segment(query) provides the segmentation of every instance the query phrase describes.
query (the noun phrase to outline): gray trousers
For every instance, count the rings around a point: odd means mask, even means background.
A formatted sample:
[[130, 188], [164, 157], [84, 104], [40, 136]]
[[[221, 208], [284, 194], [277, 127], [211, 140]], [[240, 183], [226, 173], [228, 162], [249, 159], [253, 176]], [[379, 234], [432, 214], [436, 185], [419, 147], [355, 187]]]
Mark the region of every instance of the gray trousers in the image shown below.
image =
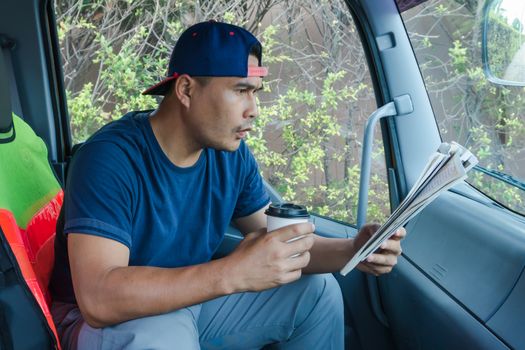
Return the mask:
[[92, 328], [83, 321], [77, 308], [58, 303], [51, 308], [54, 316], [64, 349], [92, 350], [99, 349], [179, 349], [183, 350], [204, 349], [260, 349], [264, 347], [272, 349], [344, 349], [343, 303], [339, 286], [331, 274], [304, 276], [299, 280], [290, 284], [257, 293], [253, 292], [234, 294], [168, 313], [129, 321], [112, 326], [99, 329]]

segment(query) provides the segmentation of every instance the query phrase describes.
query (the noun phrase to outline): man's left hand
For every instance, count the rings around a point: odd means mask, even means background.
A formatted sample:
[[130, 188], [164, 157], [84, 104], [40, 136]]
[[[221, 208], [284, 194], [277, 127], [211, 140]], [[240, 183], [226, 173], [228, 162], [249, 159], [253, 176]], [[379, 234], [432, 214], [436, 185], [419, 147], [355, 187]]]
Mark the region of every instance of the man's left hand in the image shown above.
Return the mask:
[[[364, 272], [373, 274], [376, 276], [391, 272], [392, 268], [397, 264], [398, 257], [402, 252], [400, 241], [406, 236], [406, 231], [404, 228], [400, 228], [386, 241], [380, 246], [380, 248], [357, 266], [358, 269]], [[368, 239], [372, 235], [376, 232], [379, 227], [377, 224], [367, 224], [361, 229], [355, 238], [354, 243], [357, 251]]]

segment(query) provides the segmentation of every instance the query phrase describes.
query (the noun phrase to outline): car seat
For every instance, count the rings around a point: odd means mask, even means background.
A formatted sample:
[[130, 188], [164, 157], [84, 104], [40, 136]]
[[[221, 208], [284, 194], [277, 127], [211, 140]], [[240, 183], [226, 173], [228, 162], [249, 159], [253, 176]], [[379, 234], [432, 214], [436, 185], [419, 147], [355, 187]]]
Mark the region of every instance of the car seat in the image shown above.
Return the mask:
[[54, 242], [56, 221], [62, 204], [63, 192], [49, 164], [46, 146], [41, 138], [34, 133], [30, 126], [12, 111], [13, 99], [17, 98], [16, 84], [13, 82], [9, 51], [13, 45], [4, 38], [0, 38], [2, 49], [0, 53], [0, 349], [60, 349], [57, 333], [49, 309], [51, 300], [47, 289], [54, 260]]

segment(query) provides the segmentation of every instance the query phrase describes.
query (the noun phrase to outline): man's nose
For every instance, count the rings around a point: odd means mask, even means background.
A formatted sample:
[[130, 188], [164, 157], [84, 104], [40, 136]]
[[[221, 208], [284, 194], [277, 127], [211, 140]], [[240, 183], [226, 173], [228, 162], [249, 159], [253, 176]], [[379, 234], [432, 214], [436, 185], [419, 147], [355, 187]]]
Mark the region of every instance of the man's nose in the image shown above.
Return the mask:
[[251, 119], [256, 118], [259, 114], [259, 113], [256, 96], [252, 93], [250, 97], [249, 105], [246, 109], [244, 114], [244, 118], [247, 119]]

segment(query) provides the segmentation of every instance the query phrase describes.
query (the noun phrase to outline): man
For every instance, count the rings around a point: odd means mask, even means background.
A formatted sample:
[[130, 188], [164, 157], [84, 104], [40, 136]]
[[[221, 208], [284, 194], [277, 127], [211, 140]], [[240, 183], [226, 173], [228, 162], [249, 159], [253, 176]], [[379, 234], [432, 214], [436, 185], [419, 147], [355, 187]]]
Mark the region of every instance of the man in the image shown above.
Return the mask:
[[[343, 349], [343, 305], [338, 285], [330, 274], [314, 275], [339, 270], [375, 229], [367, 225], [354, 240], [322, 238], [313, 234], [314, 226], [309, 223], [298, 224], [267, 233], [264, 211], [269, 204], [255, 161], [243, 141], [258, 113], [255, 96], [268, 70], [261, 66], [262, 48], [256, 38], [244, 29], [228, 24], [211, 21], [193, 25], [181, 35], [171, 55], [168, 77], [144, 93], [165, 95], [156, 111], [130, 113], [103, 128], [87, 141], [76, 154], [70, 168], [57, 240], [57, 260], [51, 288], [54, 295], [53, 312], [65, 349], [257, 349], [269, 344], [285, 349]], [[401, 230], [359, 268], [376, 275], [390, 271], [401, 251], [399, 242], [406, 232]], [[211, 260], [231, 220], [246, 237], [228, 257]], [[290, 239], [300, 235], [305, 237], [288, 243]]]

